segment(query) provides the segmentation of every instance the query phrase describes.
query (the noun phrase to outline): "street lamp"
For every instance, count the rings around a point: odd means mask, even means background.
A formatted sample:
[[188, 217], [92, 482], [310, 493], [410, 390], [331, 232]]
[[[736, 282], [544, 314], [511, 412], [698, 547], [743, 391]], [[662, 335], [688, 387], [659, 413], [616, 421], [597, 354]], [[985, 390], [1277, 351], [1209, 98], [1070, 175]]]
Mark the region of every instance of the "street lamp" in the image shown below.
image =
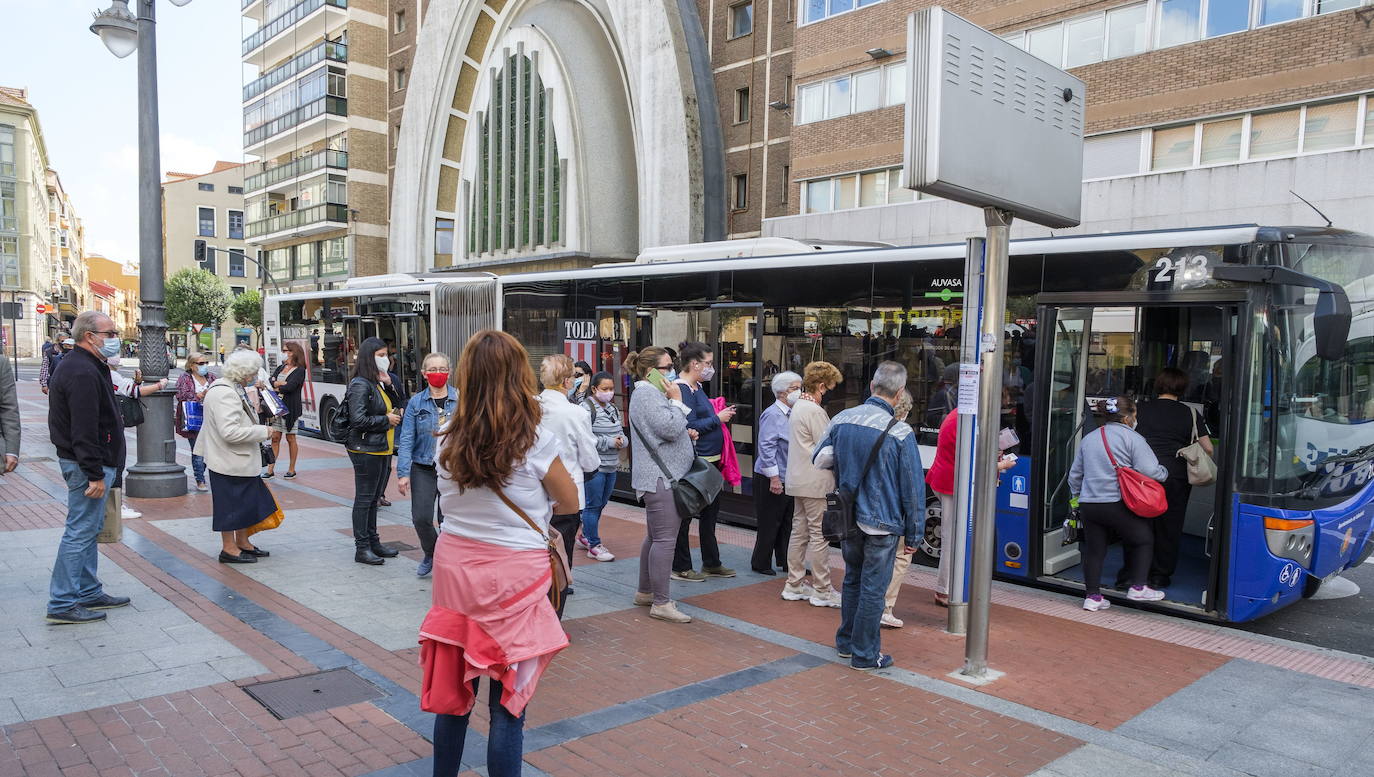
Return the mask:
[[[162, 237], [161, 184], [155, 20], [155, 0], [135, 0], [137, 13], [130, 12], [128, 0], [113, 0], [109, 8], [97, 14], [90, 28], [116, 57], [124, 58], [137, 49], [139, 170], [138, 196], [139, 208], [140, 310], [140, 365], [145, 383], [154, 383], [169, 375], [166, 341], [165, 288]], [[175, 497], [187, 493], [184, 467], [176, 462], [176, 440], [173, 427], [173, 391], [165, 389], [145, 398], [148, 409], [145, 422], [137, 427], [137, 463], [128, 469], [125, 481], [125, 494], [138, 498]], [[174, 5], [183, 6], [191, 0], [170, 0]]]

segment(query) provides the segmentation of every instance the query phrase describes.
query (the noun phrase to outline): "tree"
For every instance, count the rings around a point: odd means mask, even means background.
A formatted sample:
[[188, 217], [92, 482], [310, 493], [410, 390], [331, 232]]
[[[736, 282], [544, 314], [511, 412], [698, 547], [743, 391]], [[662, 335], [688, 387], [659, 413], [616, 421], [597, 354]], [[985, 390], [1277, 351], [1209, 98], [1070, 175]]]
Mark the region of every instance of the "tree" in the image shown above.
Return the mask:
[[251, 327], [261, 339], [262, 317], [262, 298], [259, 290], [253, 289], [245, 292], [234, 298], [231, 305], [231, 312], [234, 319], [242, 326]]
[[166, 318], [170, 330], [183, 330], [192, 323], [212, 325], [217, 328], [225, 320], [230, 308], [231, 292], [227, 282], [202, 268], [184, 268], [167, 279], [165, 287]]

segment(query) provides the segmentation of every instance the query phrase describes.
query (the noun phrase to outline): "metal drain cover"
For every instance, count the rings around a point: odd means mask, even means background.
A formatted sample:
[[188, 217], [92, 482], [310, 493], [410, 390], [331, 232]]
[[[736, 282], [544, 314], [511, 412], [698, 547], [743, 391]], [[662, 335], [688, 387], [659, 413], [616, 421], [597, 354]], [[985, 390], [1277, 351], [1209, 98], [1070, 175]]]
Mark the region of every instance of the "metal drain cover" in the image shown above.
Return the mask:
[[386, 695], [373, 684], [346, 668], [341, 668], [293, 678], [244, 686], [244, 690], [279, 719], [283, 719], [381, 698]]
[[392, 549], [400, 552], [419, 550], [419, 547], [405, 542], [394, 541], [392, 542], [383, 542]]

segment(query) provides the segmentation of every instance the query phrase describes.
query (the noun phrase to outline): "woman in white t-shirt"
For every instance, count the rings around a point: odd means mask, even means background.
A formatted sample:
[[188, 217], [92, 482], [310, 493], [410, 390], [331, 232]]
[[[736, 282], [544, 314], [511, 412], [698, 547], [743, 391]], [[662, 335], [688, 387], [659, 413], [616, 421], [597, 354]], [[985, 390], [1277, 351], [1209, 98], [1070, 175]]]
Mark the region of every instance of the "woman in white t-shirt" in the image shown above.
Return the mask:
[[437, 460], [439, 497], [444, 519], [434, 553], [432, 606], [420, 630], [424, 676], [421, 707], [436, 714], [434, 737], [434, 775], [455, 777], [460, 769], [465, 735], [477, 692], [477, 677], [488, 677], [490, 717], [487, 765], [492, 774], [519, 774], [522, 757], [524, 711], [546, 666], [569, 643], [548, 596], [552, 580], [547, 537], [551, 515], [577, 512], [578, 490], [561, 460], [559, 437], [543, 427], [535, 382], [526, 351], [511, 335], [486, 329], [474, 335], [464, 347], [457, 371], [457, 406], [441, 440]]

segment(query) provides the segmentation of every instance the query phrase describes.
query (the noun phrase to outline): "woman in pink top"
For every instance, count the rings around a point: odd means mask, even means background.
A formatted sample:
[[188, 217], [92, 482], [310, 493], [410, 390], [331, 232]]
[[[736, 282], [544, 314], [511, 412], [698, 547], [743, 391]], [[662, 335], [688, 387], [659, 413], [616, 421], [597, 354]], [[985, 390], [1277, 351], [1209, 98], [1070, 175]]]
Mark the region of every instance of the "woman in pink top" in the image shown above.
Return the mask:
[[954, 489], [954, 477], [956, 466], [956, 449], [958, 433], [958, 412], [955, 408], [940, 422], [935, 459], [927, 475], [926, 482], [938, 498], [941, 510], [940, 535], [941, 554], [939, 558], [936, 591], [934, 597], [937, 604], [947, 607], [950, 576], [947, 550], [953, 542], [952, 529], [955, 510]]
[[438, 459], [440, 504], [445, 518], [434, 554], [432, 606], [420, 629], [421, 661], [424, 668], [421, 707], [436, 714], [434, 737], [434, 776], [455, 777], [459, 772], [469, 720], [481, 677], [488, 677], [490, 717], [487, 764], [491, 777], [517, 776], [521, 772], [524, 710], [549, 662], [569, 641], [548, 598], [552, 578], [547, 541], [551, 515], [577, 512], [578, 490], [560, 459], [558, 435], [543, 427], [538, 393], [526, 350], [509, 334], [486, 329], [474, 335], [464, 347], [457, 372], [457, 408], [442, 440]]

